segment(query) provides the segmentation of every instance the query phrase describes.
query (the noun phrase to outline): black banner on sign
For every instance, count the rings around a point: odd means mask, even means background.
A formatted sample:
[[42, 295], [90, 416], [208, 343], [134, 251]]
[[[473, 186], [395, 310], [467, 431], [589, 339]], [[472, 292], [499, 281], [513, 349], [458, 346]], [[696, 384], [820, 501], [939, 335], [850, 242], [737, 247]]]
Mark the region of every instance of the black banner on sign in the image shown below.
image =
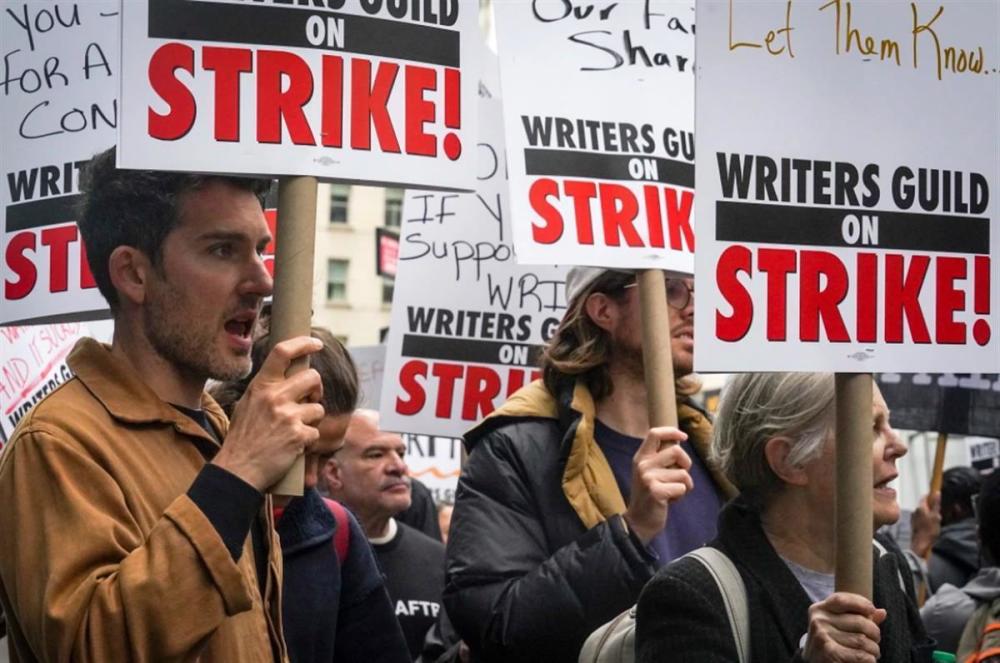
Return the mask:
[[877, 230], [877, 239], [869, 248], [976, 254], [988, 255], [990, 250], [990, 219], [977, 217], [937, 215], [844, 208], [824, 208], [726, 201], [718, 201], [716, 205], [716, 239], [720, 241], [836, 247], [866, 248], [863, 236], [855, 244], [844, 239], [845, 217], [853, 214], [858, 219], [859, 231], [875, 217], [874, 226]]
[[[148, 36], [153, 38], [322, 49], [412, 61], [457, 68], [461, 67], [459, 31], [395, 20], [332, 12], [323, 8], [312, 7], [304, 8], [206, 2], [202, 0], [149, 0]], [[307, 22], [314, 15], [322, 20], [327, 35], [337, 32], [343, 36], [343, 41], [332, 39], [315, 45], [308, 39]]]
[[494, 341], [406, 334], [403, 340], [401, 354], [405, 357], [444, 360], [484, 364], [524, 366], [533, 367], [537, 366], [537, 359], [542, 349], [541, 346], [511, 342], [498, 342]]
[[82, 198], [81, 194], [70, 195], [45, 198], [6, 206], [6, 231], [11, 232], [54, 225], [64, 224], [77, 221], [80, 203]]
[[991, 437], [1000, 437], [1000, 374], [908, 374], [882, 373], [875, 376], [891, 413], [891, 424], [896, 428], [911, 430]]
[[[561, 177], [580, 177], [606, 180], [643, 181], [654, 181], [689, 188], [694, 188], [694, 165], [686, 162], [644, 155], [612, 154], [567, 150], [528, 148], [524, 150], [527, 174]], [[635, 175], [629, 170], [635, 167]]]

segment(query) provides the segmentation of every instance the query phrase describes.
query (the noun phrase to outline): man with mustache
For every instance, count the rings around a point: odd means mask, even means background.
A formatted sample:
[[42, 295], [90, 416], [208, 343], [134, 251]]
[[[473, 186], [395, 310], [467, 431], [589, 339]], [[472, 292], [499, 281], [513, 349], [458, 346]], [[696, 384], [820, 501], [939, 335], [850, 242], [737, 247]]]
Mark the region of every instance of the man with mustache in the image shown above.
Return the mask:
[[689, 398], [700, 386], [692, 379], [694, 294], [691, 279], [668, 279], [666, 285], [674, 375], [677, 382], [679, 428], [650, 427], [647, 414], [638, 291], [634, 272], [580, 267], [570, 270], [566, 284], [567, 313], [540, 357], [543, 379], [523, 388], [464, 437], [469, 456], [459, 481], [448, 544], [445, 604], [451, 621], [476, 658], [485, 661], [575, 661], [588, 634], [634, 604], [643, 586], [659, 567], [715, 538], [717, 514], [725, 498], [736, 492], [706, 457], [712, 424]]
[[354, 512], [374, 549], [386, 577], [386, 586], [413, 660], [420, 656], [427, 631], [434, 626], [440, 612], [444, 575], [444, 547], [442, 543], [395, 519], [396, 515], [408, 508], [411, 502], [411, 485], [405, 460], [406, 446], [400, 435], [379, 429], [379, 413], [373, 410], [359, 409], [352, 414], [344, 439], [344, 445], [334, 453], [324, 472], [329, 494]]
[[312, 368], [285, 378], [290, 363], [323, 347], [317, 339], [295, 338], [276, 345], [228, 419], [204, 389], [207, 379], [236, 380], [251, 371], [252, 330], [273, 284], [261, 254], [272, 239], [260, 203], [269, 181], [182, 173], [116, 169], [114, 148], [94, 157], [85, 176], [85, 207], [78, 222], [95, 282], [109, 304], [115, 323], [112, 345], [81, 339], [67, 360], [75, 375], [22, 419], [0, 461], [0, 600], [8, 617], [11, 661], [224, 661], [255, 663], [288, 660], [280, 621], [281, 560], [267, 491], [319, 437], [316, 425], [323, 417], [321, 377]]

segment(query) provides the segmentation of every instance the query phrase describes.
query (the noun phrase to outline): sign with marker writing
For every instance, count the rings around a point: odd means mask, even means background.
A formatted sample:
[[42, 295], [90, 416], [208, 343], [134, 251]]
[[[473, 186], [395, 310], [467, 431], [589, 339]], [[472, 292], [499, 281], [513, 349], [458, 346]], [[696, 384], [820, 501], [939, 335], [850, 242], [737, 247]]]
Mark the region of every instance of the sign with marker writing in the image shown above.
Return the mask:
[[506, 198], [507, 189], [499, 101], [481, 99], [481, 134], [477, 148], [477, 193], [457, 194], [407, 191], [404, 202], [399, 261], [393, 304], [380, 411], [383, 428], [421, 434], [457, 437], [504, 402], [511, 393], [540, 376], [537, 359], [542, 346], [557, 327], [565, 308], [564, 291], [565, 269], [550, 267], [529, 268], [515, 264]]
[[87, 334], [86, 326], [80, 323], [64, 324], [0, 327], [0, 441], [9, 439], [18, 422], [39, 402], [72, 376], [65, 360], [77, 341]]
[[879, 372], [1000, 371], [1000, 191], [1000, 44], [997, 40], [1000, 4], [944, 0], [886, 3], [816, 0], [769, 4], [718, 0], [698, 3], [698, 184], [699, 251], [697, 255], [696, 368], [701, 371], [764, 370]]
[[107, 315], [107, 304], [99, 293], [88, 265], [76, 224], [81, 170], [91, 156], [115, 144], [118, 115], [118, 2], [111, 0], [88, 2], [37, 1], [5, 3], [0, 22], [4, 52], [0, 88], [0, 150], [3, 160], [0, 200], [2, 258], [0, 304], [0, 324], [37, 320], [84, 319]]
[[473, 189], [476, 49], [480, 40], [477, 5], [454, 0], [421, 1], [341, 0], [326, 3], [234, 2], [226, 0], [147, 0], [123, 3], [123, 117], [118, 162], [124, 167], [254, 174], [305, 175], [331, 179], [469, 190]]
[[694, 231], [694, 2], [648, 0], [644, 2], [494, 2], [504, 102], [506, 137], [510, 163], [512, 225], [518, 262], [530, 264], [579, 264], [626, 268], [655, 268], [689, 274], [693, 271]]

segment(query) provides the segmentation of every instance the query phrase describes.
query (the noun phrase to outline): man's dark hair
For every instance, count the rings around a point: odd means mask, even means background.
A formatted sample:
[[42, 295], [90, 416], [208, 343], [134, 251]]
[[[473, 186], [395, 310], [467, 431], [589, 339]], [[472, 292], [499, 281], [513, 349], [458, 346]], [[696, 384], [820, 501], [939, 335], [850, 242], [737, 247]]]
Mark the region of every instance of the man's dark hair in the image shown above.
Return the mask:
[[991, 566], [1000, 565], [1000, 470], [994, 469], [992, 473], [988, 475], [983, 479], [977, 501], [978, 532], [985, 563]]
[[941, 492], [941, 503], [942, 525], [946, 525], [963, 520], [974, 517], [973, 506], [972, 502], [976, 494], [980, 492], [982, 480], [980, 473], [972, 467], [961, 466], [951, 468], [943, 473]]
[[[323, 348], [310, 356], [310, 366], [318, 372], [321, 378], [323, 393], [322, 404], [328, 417], [352, 412], [356, 408], [359, 397], [359, 383], [355, 363], [343, 344], [324, 328], [312, 327], [311, 336], [323, 341]], [[269, 334], [264, 334], [255, 341], [251, 352], [252, 366], [250, 374], [243, 379], [217, 384], [209, 389], [211, 394], [229, 416], [265, 360], [271, 346]]]
[[198, 189], [213, 180], [220, 180], [256, 195], [261, 201], [271, 184], [271, 180], [173, 172], [119, 169], [115, 166], [116, 148], [112, 147], [94, 157], [84, 171], [82, 179], [83, 205], [78, 222], [92, 274], [99, 289], [113, 311], [118, 310], [118, 295], [111, 282], [108, 262], [111, 254], [119, 246], [130, 246], [138, 249], [148, 256], [154, 266], [160, 265], [163, 241], [177, 225], [181, 200], [184, 194]]

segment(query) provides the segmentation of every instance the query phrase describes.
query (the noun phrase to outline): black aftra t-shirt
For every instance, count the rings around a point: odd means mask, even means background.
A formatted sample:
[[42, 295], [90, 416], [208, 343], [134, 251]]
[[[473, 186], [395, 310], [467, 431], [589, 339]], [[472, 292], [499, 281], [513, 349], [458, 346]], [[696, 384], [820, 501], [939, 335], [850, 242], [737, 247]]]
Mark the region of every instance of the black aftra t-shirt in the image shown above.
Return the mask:
[[394, 607], [396, 616], [403, 630], [411, 656], [415, 659], [420, 655], [426, 633], [435, 623], [441, 610], [445, 565], [445, 548], [442, 543], [403, 523], [396, 522], [398, 529], [395, 537], [385, 544], [372, 544], [379, 563], [386, 576], [386, 586]]

